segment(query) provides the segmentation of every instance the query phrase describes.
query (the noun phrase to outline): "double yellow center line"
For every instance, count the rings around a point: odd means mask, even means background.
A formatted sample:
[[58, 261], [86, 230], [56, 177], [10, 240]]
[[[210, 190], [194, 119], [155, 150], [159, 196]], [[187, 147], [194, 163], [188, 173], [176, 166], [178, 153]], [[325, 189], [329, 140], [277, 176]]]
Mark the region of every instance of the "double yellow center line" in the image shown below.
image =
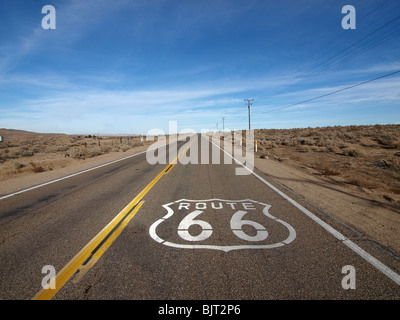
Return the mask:
[[86, 273], [98, 260], [111, 245], [144, 203], [142, 199], [164, 174], [168, 173], [173, 168], [179, 157], [187, 151], [197, 138], [197, 136], [182, 152], [159, 173], [133, 200], [107, 225], [72, 259], [70, 261], [63, 269], [58, 272], [55, 279], [56, 284], [55, 288], [41, 289], [33, 298], [33, 300], [51, 300], [54, 296], [69, 279], [74, 276], [73, 282], [79, 282], [80, 280]]

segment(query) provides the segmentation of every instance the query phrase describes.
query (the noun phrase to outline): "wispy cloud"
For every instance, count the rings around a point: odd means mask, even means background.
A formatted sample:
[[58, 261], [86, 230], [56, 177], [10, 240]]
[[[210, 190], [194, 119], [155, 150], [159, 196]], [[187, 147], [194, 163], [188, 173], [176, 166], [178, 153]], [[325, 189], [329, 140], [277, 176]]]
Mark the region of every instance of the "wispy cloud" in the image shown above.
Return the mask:
[[[174, 2], [159, 0], [86, 0], [68, 0], [54, 3], [57, 11], [57, 30], [42, 30], [40, 23], [41, 11], [33, 1], [23, 8], [27, 19], [10, 33], [1, 34], [5, 40], [0, 45], [0, 93], [2, 97], [0, 126], [41, 131], [90, 132], [144, 132], [155, 127], [166, 128], [169, 120], [178, 120], [183, 126], [197, 129], [213, 127], [226, 116], [226, 127], [247, 127], [247, 107], [242, 99], [255, 98], [251, 114], [259, 115], [257, 121], [271, 120], [268, 111], [322, 95], [400, 68], [400, 59], [392, 57], [396, 51], [391, 46], [386, 55], [364, 59], [360, 63], [307, 76], [309, 69], [327, 59], [322, 55], [311, 56], [321, 43], [329, 42], [330, 35], [336, 35], [337, 28], [333, 29], [326, 21], [333, 21], [334, 5], [319, 6], [313, 1], [300, 4], [294, 1], [269, 2], [251, 1], [194, 1]], [[370, 114], [375, 117], [373, 106], [399, 106], [399, 77], [389, 78], [308, 103], [303, 103], [276, 113], [289, 122], [313, 119], [319, 121], [323, 118], [322, 109], [331, 117], [341, 113], [344, 120], [354, 109], [371, 108]], [[337, 54], [342, 48], [339, 39], [333, 46], [329, 56]], [[309, 61], [299, 69], [294, 66], [301, 61]], [[11, 15], [17, 14], [16, 6], [11, 6]]]
[[[234, 99], [223, 97], [243, 90], [243, 87], [230, 87], [220, 88], [205, 87], [196, 89], [174, 90], [115, 91], [97, 90], [90, 90], [70, 91], [32, 99], [26, 99], [4, 111], [2, 123], [7, 123], [10, 119], [21, 118], [30, 118], [32, 122], [43, 122], [51, 121], [56, 122], [59, 127], [65, 126], [62, 131], [68, 130], [72, 123], [81, 123], [82, 119], [88, 122], [86, 130], [106, 131], [110, 129], [109, 123], [113, 122], [118, 132], [130, 129], [129, 121], [133, 121], [139, 117], [150, 119], [155, 126], [159, 119], [159, 125], [164, 127], [168, 120], [182, 120], [186, 118], [197, 120], [201, 117], [209, 118], [213, 106], [228, 105], [233, 102], [238, 102]], [[219, 117], [221, 111], [217, 111]]]
[[19, 32], [13, 42], [3, 44], [0, 52], [1, 56], [0, 63], [0, 74], [5, 74], [13, 69], [27, 57], [45, 52], [50, 48], [59, 48], [66, 47], [72, 43], [84, 37], [100, 24], [109, 15], [122, 10], [127, 6], [134, 3], [122, 0], [116, 0], [111, 3], [106, 0], [89, 0], [85, 1], [73, 0], [68, 1], [55, 4], [57, 25], [56, 30], [44, 30], [41, 26], [41, 18], [45, 16], [40, 11], [41, 7], [36, 8], [37, 14], [36, 24], [30, 24], [30, 27], [18, 28]]
[[[243, 99], [249, 90], [271, 88], [285, 82], [288, 78], [276, 79], [274, 77], [244, 81], [216, 81], [212, 83], [197, 83], [186, 86], [180, 85], [163, 90], [156, 89], [138, 90], [107, 90], [103, 85], [81, 86], [75, 85], [72, 79], [54, 76], [47, 76], [46, 81], [26, 76], [4, 79], [4, 82], [22, 81], [38, 88], [42, 88], [44, 93], [38, 97], [26, 98], [4, 110], [2, 123], [12, 123], [12, 119], [21, 118], [28, 119], [39, 127], [42, 123], [51, 122], [65, 133], [70, 127], [73, 132], [82, 131], [84, 121], [91, 120], [85, 124], [87, 131], [104, 132], [111, 129], [121, 134], [121, 130], [129, 131], [133, 120], [137, 126], [139, 118], [143, 123], [151, 122], [153, 127], [159, 127], [166, 130], [169, 120], [177, 120], [183, 125], [198, 130], [209, 127], [220, 121], [222, 116], [229, 118], [227, 125], [238, 127], [239, 121], [247, 122], [247, 111]], [[396, 77], [364, 85], [323, 99], [301, 104], [280, 111], [280, 113], [302, 116], [311, 112], [320, 111], [321, 105], [331, 112], [343, 110], [350, 104], [354, 106], [375, 103], [379, 105], [400, 102], [400, 77]], [[256, 100], [251, 110], [253, 115], [267, 119], [271, 110], [342, 89], [344, 85], [315, 87], [303, 90], [288, 92], [271, 97], [270, 104], [259, 104]], [[142, 125], [141, 130], [147, 131], [149, 126]], [[99, 79], [91, 83], [98, 83], [103, 80]]]

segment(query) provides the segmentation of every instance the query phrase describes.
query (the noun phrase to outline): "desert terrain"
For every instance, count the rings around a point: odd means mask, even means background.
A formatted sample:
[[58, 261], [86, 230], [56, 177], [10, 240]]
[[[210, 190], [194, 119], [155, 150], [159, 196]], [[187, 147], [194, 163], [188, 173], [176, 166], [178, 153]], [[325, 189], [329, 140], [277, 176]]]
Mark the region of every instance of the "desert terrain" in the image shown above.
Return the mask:
[[400, 186], [400, 125], [389, 125], [385, 126], [377, 125], [375, 126], [360, 126], [315, 128], [284, 130], [256, 130], [255, 137], [258, 142], [258, 150], [261, 158], [269, 156], [278, 161], [287, 163], [306, 170], [311, 168], [313, 173], [326, 177], [334, 183], [348, 184], [357, 186], [366, 193], [374, 191], [381, 192], [385, 200], [394, 204], [399, 204]]
[[284, 186], [320, 208], [322, 212], [342, 222], [360, 234], [360, 239], [369, 240], [383, 247], [396, 256], [400, 256], [400, 125], [372, 125], [370, 126], [356, 126], [313, 128], [282, 130], [263, 129], [255, 131], [255, 138], [257, 142], [257, 152], [255, 158], [255, 167], [273, 178]]
[[[257, 151], [255, 155], [255, 167], [268, 175], [283, 186], [316, 206], [323, 212], [357, 231], [362, 239], [371, 241], [382, 247], [395, 256], [400, 257], [400, 125], [374, 125], [370, 126], [355, 126], [294, 129], [257, 129], [254, 133], [257, 144]], [[151, 143], [139, 136], [112, 136], [104, 137], [57, 134], [41, 134], [17, 130], [0, 129], [0, 136], [4, 136], [4, 141], [0, 142], [0, 195], [4, 195], [96, 166], [117, 159], [146, 150]]]
[[145, 150], [153, 142], [147, 142], [143, 136], [108, 136], [76, 135], [41, 133], [37, 133], [20, 130], [0, 129], [0, 136], [3, 136], [3, 140], [0, 144], [0, 194], [4, 195], [87, 169]]

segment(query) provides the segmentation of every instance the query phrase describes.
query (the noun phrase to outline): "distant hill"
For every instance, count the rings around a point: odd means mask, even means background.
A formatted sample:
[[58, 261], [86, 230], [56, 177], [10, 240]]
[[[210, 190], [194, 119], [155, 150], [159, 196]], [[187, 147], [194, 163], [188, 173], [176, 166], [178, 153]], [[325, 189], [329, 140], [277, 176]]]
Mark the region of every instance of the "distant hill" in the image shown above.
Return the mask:
[[32, 140], [46, 140], [50, 139], [54, 137], [67, 137], [69, 136], [65, 134], [47, 133], [39, 133], [21, 130], [9, 129], [4, 128], [0, 128], [0, 136], [3, 136], [5, 142], [6, 141], [11, 141]]

